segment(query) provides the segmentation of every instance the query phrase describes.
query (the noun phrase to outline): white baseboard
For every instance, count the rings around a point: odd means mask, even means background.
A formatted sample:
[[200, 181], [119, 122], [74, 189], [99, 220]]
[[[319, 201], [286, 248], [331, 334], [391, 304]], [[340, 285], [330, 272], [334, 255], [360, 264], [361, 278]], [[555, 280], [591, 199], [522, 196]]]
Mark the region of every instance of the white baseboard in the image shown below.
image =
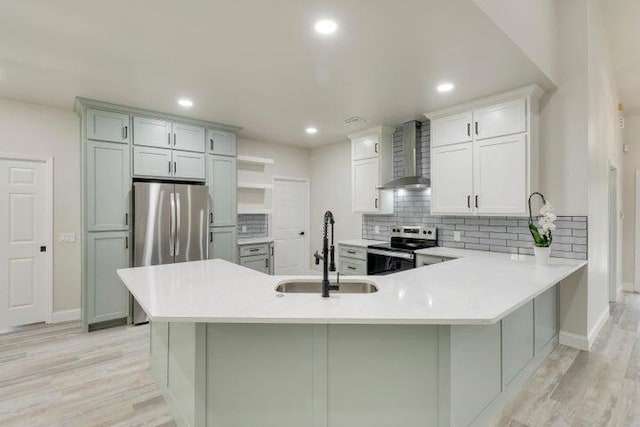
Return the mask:
[[598, 336], [598, 335], [608, 319], [610, 315], [609, 310], [609, 306], [607, 305], [601, 314], [596, 323], [588, 334], [588, 337], [589, 351], [595, 342]]
[[624, 290], [621, 284], [617, 289], [616, 294], [616, 301], [619, 302], [620, 302], [623, 296], [623, 292]]
[[626, 292], [635, 292], [635, 286], [634, 282], [622, 282], [622, 290]]
[[589, 350], [589, 344], [588, 339], [586, 336], [564, 331], [560, 331], [559, 336], [559, 342], [560, 344], [580, 350], [587, 351]]
[[59, 323], [63, 322], [81, 320], [81, 308], [76, 308], [78, 309], [73, 309], [57, 311], [53, 312], [52, 317], [52, 323]]

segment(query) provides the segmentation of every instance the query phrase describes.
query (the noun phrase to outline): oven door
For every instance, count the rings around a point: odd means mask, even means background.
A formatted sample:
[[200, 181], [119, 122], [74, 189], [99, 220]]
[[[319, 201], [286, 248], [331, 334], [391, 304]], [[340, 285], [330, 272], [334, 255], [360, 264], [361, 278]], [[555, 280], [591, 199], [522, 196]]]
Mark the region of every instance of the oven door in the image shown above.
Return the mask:
[[384, 275], [406, 270], [415, 268], [415, 256], [413, 253], [389, 251], [385, 250], [368, 248], [367, 253], [367, 275]]

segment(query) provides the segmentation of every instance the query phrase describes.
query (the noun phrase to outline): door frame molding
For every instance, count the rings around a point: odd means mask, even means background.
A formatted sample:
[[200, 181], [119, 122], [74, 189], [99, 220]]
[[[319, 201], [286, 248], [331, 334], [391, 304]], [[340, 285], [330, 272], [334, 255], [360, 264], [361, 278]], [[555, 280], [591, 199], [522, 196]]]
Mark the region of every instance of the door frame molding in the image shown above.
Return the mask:
[[[311, 238], [310, 233], [310, 179], [290, 176], [274, 175], [272, 178], [272, 183], [275, 191], [276, 181], [291, 181], [305, 184], [306, 188], [306, 206], [307, 212], [304, 223], [306, 229], [305, 238], [306, 242], [304, 250], [304, 260], [303, 267], [306, 271], [302, 274], [306, 274], [311, 271], [310, 258], [309, 260]], [[269, 221], [269, 235], [273, 236], [272, 228], [273, 222], [272, 217]], [[272, 203], [275, 204], [275, 198], [272, 194]], [[270, 217], [275, 216], [275, 208], [272, 215], [271, 213]], [[275, 264], [274, 266], [274, 273], [275, 271]], [[275, 244], [275, 237], [274, 242]]]
[[640, 292], [640, 233], [638, 232], [640, 229], [640, 169], [635, 169], [635, 207], [634, 230], [634, 243], [635, 241], [634, 250], [634, 292]]
[[45, 164], [45, 173], [47, 182], [45, 182], [45, 212], [46, 218], [44, 231], [45, 243], [48, 249], [46, 253], [45, 260], [44, 301], [44, 319], [47, 324], [53, 323], [53, 242], [54, 198], [54, 157], [44, 156], [0, 152], [0, 160], [4, 160], [27, 161]]

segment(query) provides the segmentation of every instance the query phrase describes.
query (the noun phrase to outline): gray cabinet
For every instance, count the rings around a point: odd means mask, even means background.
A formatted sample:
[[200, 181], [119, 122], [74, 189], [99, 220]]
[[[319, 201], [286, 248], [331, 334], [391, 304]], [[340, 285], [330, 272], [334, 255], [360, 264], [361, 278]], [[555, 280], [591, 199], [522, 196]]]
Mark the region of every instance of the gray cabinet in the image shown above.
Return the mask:
[[530, 302], [509, 315], [502, 320], [502, 376], [503, 386], [507, 386], [517, 375], [534, 357], [534, 301]]
[[86, 110], [86, 126], [87, 138], [91, 140], [97, 140], [110, 142], [123, 143], [127, 144], [130, 140], [129, 123], [130, 119], [130, 115], [115, 112], [89, 109]]
[[172, 150], [173, 168], [172, 175], [174, 178], [192, 180], [204, 181], [206, 173], [205, 158], [205, 154], [201, 153], [181, 151]]
[[133, 144], [152, 147], [165, 148], [170, 148], [172, 145], [172, 141], [171, 132], [172, 134], [171, 122], [152, 118], [135, 116], [133, 118]]
[[218, 155], [231, 156], [236, 156], [237, 152], [236, 147], [236, 136], [234, 133], [210, 129], [207, 129], [207, 140], [209, 153]]
[[133, 177], [148, 177], [171, 178], [173, 169], [172, 156], [172, 150], [159, 148], [139, 146], [133, 146]]
[[257, 244], [243, 245], [239, 245], [240, 265], [267, 274], [273, 274], [273, 242], [266, 242]]
[[88, 234], [87, 273], [86, 313], [87, 317], [86, 321], [89, 324], [128, 317], [129, 295], [122, 282], [117, 275], [116, 270], [122, 268], [130, 267], [130, 237], [129, 232], [117, 231], [119, 232], [93, 232]]
[[129, 145], [105, 142], [87, 141], [87, 163], [86, 167], [87, 179], [87, 227], [89, 231], [128, 230], [130, 222], [130, 194], [131, 186]]
[[222, 226], [235, 225], [237, 221], [237, 169], [236, 158], [227, 156], [213, 155], [209, 155], [209, 162], [207, 178], [207, 184], [209, 189], [211, 206], [209, 222], [211, 226]]
[[341, 275], [367, 275], [367, 249], [363, 247], [343, 245], [338, 245], [338, 270]]
[[203, 153], [205, 152], [205, 128], [174, 122], [172, 125], [173, 137], [173, 148], [177, 150], [198, 152]]
[[209, 259], [222, 259], [231, 262], [236, 263], [237, 230], [235, 226], [230, 226], [228, 227], [214, 227], [209, 229], [209, 242], [208, 255]]

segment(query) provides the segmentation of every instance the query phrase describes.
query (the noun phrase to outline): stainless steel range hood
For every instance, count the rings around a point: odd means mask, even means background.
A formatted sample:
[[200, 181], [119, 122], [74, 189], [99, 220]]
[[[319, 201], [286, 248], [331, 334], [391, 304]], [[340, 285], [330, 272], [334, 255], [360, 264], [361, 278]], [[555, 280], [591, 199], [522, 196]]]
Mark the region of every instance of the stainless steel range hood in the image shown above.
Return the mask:
[[378, 188], [381, 190], [393, 190], [397, 189], [416, 190], [422, 190], [430, 188], [430, 179], [417, 175], [417, 157], [416, 152], [417, 130], [417, 124], [414, 120], [403, 125], [403, 147], [404, 169], [404, 176], [391, 181]]

